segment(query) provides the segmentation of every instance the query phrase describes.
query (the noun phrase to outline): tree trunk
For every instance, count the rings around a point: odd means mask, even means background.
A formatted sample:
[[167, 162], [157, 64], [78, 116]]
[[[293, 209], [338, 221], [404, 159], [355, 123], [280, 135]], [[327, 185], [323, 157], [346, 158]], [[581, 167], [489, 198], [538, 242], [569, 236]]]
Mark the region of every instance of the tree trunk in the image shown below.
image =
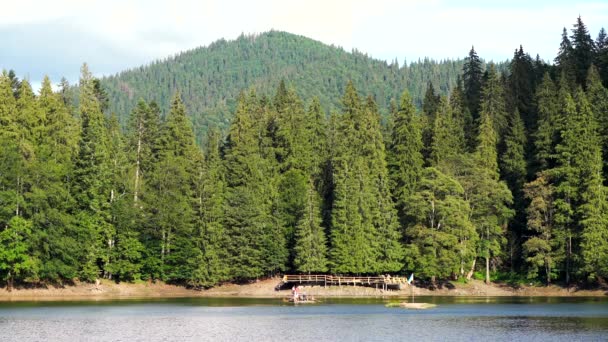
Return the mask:
[[566, 274], [566, 283], [569, 291], [570, 279], [570, 267], [571, 251], [571, 247], [572, 239], [570, 234], [570, 232], [568, 236], [567, 247], [567, 255]]
[[490, 284], [490, 269], [489, 265], [490, 265], [489, 251], [486, 253], [488, 253], [485, 258], [486, 260], [486, 271], [485, 282], [486, 284]]
[[134, 203], [137, 203], [138, 199], [139, 187], [140, 163], [141, 145], [141, 134], [142, 124], [140, 121], [139, 126], [139, 132], [137, 145], [136, 160], [135, 180], [134, 189]]
[[13, 286], [13, 280], [14, 280], [12, 275], [10, 271], [8, 272], [7, 285], [7, 290], [8, 292], [12, 292]]
[[472, 264], [471, 267], [470, 271], [467, 273], [466, 278], [468, 280], [470, 280], [472, 277], [473, 276], [476, 264], [476, 259], [474, 259]]

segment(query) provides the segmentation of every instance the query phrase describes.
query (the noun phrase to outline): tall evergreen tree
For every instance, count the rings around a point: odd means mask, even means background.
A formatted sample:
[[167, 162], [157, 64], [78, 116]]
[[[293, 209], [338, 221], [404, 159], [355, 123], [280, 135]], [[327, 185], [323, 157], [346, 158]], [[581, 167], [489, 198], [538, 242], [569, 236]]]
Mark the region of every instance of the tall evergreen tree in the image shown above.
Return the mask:
[[592, 65], [588, 72], [587, 83], [587, 96], [596, 122], [598, 126], [598, 131], [603, 157], [603, 177], [605, 181], [608, 174], [608, 90], [602, 84], [596, 67]]
[[526, 138], [524, 125], [517, 109], [510, 117], [509, 127], [504, 140], [504, 151], [500, 157], [499, 164], [501, 172], [513, 196], [513, 207], [515, 214], [509, 225], [510, 229], [508, 235], [511, 270], [515, 269], [514, 268], [521, 244], [521, 237], [525, 234], [526, 218], [526, 203], [524, 198], [523, 189], [527, 174], [527, 165], [525, 157]]
[[225, 224], [230, 241], [227, 252], [231, 255], [232, 277], [239, 279], [249, 279], [256, 278], [268, 273], [284, 270], [287, 259], [285, 235], [277, 219], [273, 214], [273, 207], [276, 197], [276, 178], [274, 161], [266, 157], [267, 153], [261, 150], [262, 141], [259, 140], [265, 135], [266, 126], [265, 109], [252, 89], [247, 95], [241, 93], [234, 119], [231, 125], [226, 145], [225, 160], [227, 189], [226, 198], [226, 217]]
[[328, 270], [327, 265], [327, 249], [325, 233], [322, 226], [321, 208], [319, 196], [315, 189], [312, 179], [309, 179], [307, 187], [305, 205], [303, 212], [296, 226], [295, 235], [294, 256], [294, 266], [297, 271], [305, 273], [318, 272], [325, 272]]
[[194, 205], [196, 198], [194, 191], [198, 174], [202, 161], [202, 156], [195, 144], [194, 134], [179, 93], [175, 93], [171, 108], [164, 124], [161, 129], [159, 141], [159, 158], [151, 180], [154, 196], [150, 202], [154, 212], [152, 223], [157, 230], [161, 261], [164, 266], [163, 276], [170, 281], [186, 281], [191, 279], [193, 270], [196, 266], [192, 263], [201, 251], [196, 249], [193, 239], [194, 231], [193, 226], [195, 219]]
[[480, 120], [484, 120], [481, 117], [481, 112], [486, 113], [492, 122], [494, 131], [497, 136], [498, 141], [502, 141], [508, 127], [504, 87], [502, 82], [494, 64], [490, 64], [487, 71], [487, 76], [481, 91], [480, 103], [479, 107], [480, 111]]
[[572, 30], [571, 40], [573, 45], [572, 56], [574, 64], [575, 76], [576, 83], [583, 86], [586, 90], [586, 83], [587, 73], [595, 58], [595, 43], [591, 37], [586, 26], [583, 22], [580, 14]]
[[576, 80], [577, 67], [574, 55], [574, 49], [572, 43], [568, 36], [568, 32], [564, 26], [562, 34], [562, 41], [561, 41], [558, 53], [554, 60], [558, 73], [559, 77], [564, 79], [565, 83], [569, 85], [569, 87], [574, 87]]
[[537, 121], [533, 100], [536, 86], [533, 62], [529, 54], [523, 52], [523, 48], [520, 44], [520, 48], [516, 50], [509, 66], [509, 75], [507, 79], [508, 88], [507, 91], [507, 110], [512, 113], [517, 109], [523, 119], [526, 130], [526, 133], [532, 132]]
[[598, 34], [595, 43], [597, 53], [594, 63], [597, 67], [602, 81], [604, 85], [608, 87], [608, 35], [603, 27], [602, 27]]
[[540, 170], [545, 170], [553, 166], [552, 160], [554, 156], [554, 149], [559, 132], [557, 122], [558, 118], [557, 97], [557, 91], [555, 85], [548, 73], [545, 73], [542, 81], [538, 87], [535, 95], [536, 99], [538, 118], [537, 129], [534, 135], [535, 161], [535, 169]]
[[393, 125], [390, 144], [388, 150], [388, 164], [391, 182], [391, 187], [401, 220], [402, 225], [405, 225], [406, 216], [405, 207], [410, 197], [414, 192], [421, 175], [423, 164], [421, 123], [408, 92], [404, 91], [401, 97], [399, 109], [394, 115], [392, 119]]
[[481, 93], [483, 70], [482, 62], [475, 50], [473, 46], [465, 59], [463, 69], [463, 77], [465, 97], [467, 105], [474, 121], [477, 121], [479, 117], [479, 109]]
[[554, 188], [548, 178], [547, 174], [543, 172], [539, 174], [535, 180], [526, 184], [524, 189], [525, 197], [531, 202], [527, 208], [527, 227], [534, 234], [525, 241], [522, 246], [525, 259], [528, 264], [528, 277], [535, 278], [540, 275], [539, 269], [543, 270], [547, 285], [557, 277], [558, 270], [556, 270], [556, 266], [563, 260], [565, 252], [564, 236], [561, 236], [560, 230], [555, 227], [554, 216], [555, 211], [554, 194]]
[[79, 204], [82, 211], [77, 218], [77, 226], [83, 240], [79, 242], [83, 248], [83, 253], [80, 257], [80, 277], [87, 280], [92, 280], [99, 276], [98, 261], [102, 257], [104, 245], [103, 237], [111, 229], [109, 213], [111, 187], [110, 183], [110, 157], [108, 149], [108, 138], [103, 115], [95, 93], [93, 78], [85, 63], [81, 69], [79, 111], [81, 119], [81, 136], [79, 144], [79, 151], [75, 163], [75, 173], [73, 189], [74, 196]]
[[579, 177], [580, 187], [578, 193], [580, 197], [576, 212], [580, 226], [580, 247], [582, 259], [583, 271], [592, 279], [608, 277], [608, 231], [607, 227], [608, 221], [608, 207], [606, 201], [606, 193], [603, 185], [601, 148], [597, 130], [597, 125], [591, 107], [580, 87], [575, 96], [578, 124], [581, 129], [572, 133], [579, 133], [575, 159], [579, 170]]
[[332, 212], [331, 243], [330, 258], [332, 272], [351, 273], [394, 272], [402, 268], [397, 217], [390, 195], [388, 175], [385, 159], [384, 143], [380, 127], [379, 117], [375, 104], [371, 99], [362, 105], [353, 84], [348, 83], [343, 100], [344, 110], [336, 134], [336, 141], [339, 145], [335, 146], [332, 159], [334, 194]]
[[[505, 183], [499, 180], [497, 146], [498, 138], [494, 128], [495, 124], [491, 118], [492, 113], [500, 113], [500, 105], [494, 100], [484, 96], [481, 103], [481, 120], [479, 130], [478, 145], [474, 157], [474, 164], [470, 174], [474, 180], [475, 186], [469, 189], [469, 195], [472, 212], [472, 220], [478, 232], [480, 238], [478, 246], [479, 256], [485, 259], [485, 274], [486, 282], [490, 283], [490, 259], [500, 257], [505, 240], [505, 230], [506, 224], [513, 214], [509, 207], [512, 203], [512, 195]], [[484, 91], [484, 95], [489, 94]]]
[[452, 109], [446, 97], [442, 97], [432, 127], [432, 131], [430, 160], [430, 164], [437, 167], [442, 170], [449, 168], [449, 164], [453, 162], [455, 158], [459, 157], [465, 151], [465, 138], [462, 123], [458, 121], [453, 114]]

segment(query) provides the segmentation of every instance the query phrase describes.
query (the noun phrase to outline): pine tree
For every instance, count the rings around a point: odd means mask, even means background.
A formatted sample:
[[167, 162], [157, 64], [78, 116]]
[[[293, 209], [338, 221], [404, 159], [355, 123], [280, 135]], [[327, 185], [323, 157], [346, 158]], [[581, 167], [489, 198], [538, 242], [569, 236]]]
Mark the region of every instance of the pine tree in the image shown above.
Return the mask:
[[202, 165], [202, 156], [195, 144], [194, 134], [179, 93], [175, 93], [171, 108], [164, 124], [161, 129], [159, 141], [159, 159], [153, 174], [152, 186], [155, 192], [154, 198], [151, 202], [155, 212], [153, 223], [160, 232], [160, 257], [165, 267], [164, 273], [169, 281], [187, 281], [191, 279], [194, 266], [193, 262], [200, 253], [194, 244], [193, 237], [193, 226], [195, 219], [194, 205], [196, 198], [194, 191], [199, 170]]
[[388, 164], [393, 196], [398, 209], [402, 225], [405, 225], [406, 217], [406, 213], [404, 209], [410, 197], [414, 192], [421, 175], [423, 164], [421, 123], [408, 92], [404, 91], [401, 97], [399, 110], [394, 115], [392, 119], [393, 125], [390, 144], [388, 150]]
[[513, 196], [513, 207], [515, 214], [509, 225], [509, 232], [508, 237], [511, 269], [513, 270], [518, 252], [521, 245], [521, 237], [525, 234], [526, 218], [526, 202], [524, 198], [523, 189], [527, 174], [527, 165], [525, 157], [526, 137], [524, 124], [519, 114], [519, 110], [515, 109], [515, 112], [510, 117], [509, 127], [504, 140], [504, 151], [500, 157], [499, 164], [501, 172]]
[[479, 115], [483, 72], [482, 67], [482, 63], [473, 46], [469, 53], [468, 57], [465, 58], [463, 69], [463, 74], [464, 90], [466, 102], [474, 121], [478, 121]]
[[277, 197], [276, 184], [276, 161], [273, 154], [261, 148], [270, 144], [260, 141], [266, 137], [266, 110], [252, 89], [247, 95], [241, 94], [227, 140], [225, 152], [226, 181], [228, 186], [226, 197], [226, 219], [225, 224], [230, 241], [227, 252], [231, 255], [232, 276], [237, 279], [254, 279], [268, 273], [284, 270], [287, 259], [286, 241], [282, 228], [273, 212]]
[[361, 103], [352, 83], [348, 83], [343, 100], [344, 111], [336, 128], [336, 133], [332, 162], [334, 191], [333, 192], [330, 260], [332, 272], [343, 273], [368, 273], [385, 271], [394, 272], [401, 268], [401, 256], [397, 226], [397, 216], [390, 195], [383, 139], [380, 127], [379, 116], [374, 102], [369, 98], [365, 104]]
[[527, 239], [522, 246], [525, 259], [528, 264], [528, 278], [535, 278], [539, 276], [539, 270], [543, 269], [546, 282], [549, 285], [553, 279], [557, 278], [557, 274], [556, 265], [560, 264], [564, 257], [565, 251], [564, 237], [560, 235], [560, 231], [555, 227], [554, 216], [555, 211], [554, 194], [554, 189], [546, 173], [540, 173], [534, 181], [526, 184], [524, 190], [525, 196], [530, 202], [527, 208], [527, 227], [535, 234]]
[[557, 56], [554, 60], [559, 75], [569, 87], [573, 87], [576, 81], [576, 77], [577, 69], [576, 63], [574, 55], [574, 49], [568, 35], [566, 28], [564, 26], [562, 34], [562, 39]]
[[574, 65], [576, 83], [586, 89], [586, 83], [587, 73], [595, 58], [595, 44], [588, 31], [586, 26], [583, 22], [580, 14], [576, 22], [573, 26], [571, 38], [573, 47], [572, 54]]
[[487, 71], [487, 77], [481, 90], [479, 110], [480, 109], [480, 120], [484, 120], [481, 117], [482, 112], [488, 115], [492, 121], [495, 134], [497, 134], [498, 141], [501, 141], [505, 134], [508, 126], [504, 89], [503, 85], [494, 65], [491, 63]]
[[78, 121], [70, 115], [70, 109], [66, 107], [60, 95], [53, 93], [50, 80], [46, 76], [43, 81], [38, 99], [40, 110], [44, 112], [43, 133], [37, 137], [36, 164], [32, 169], [34, 173], [33, 178], [38, 180], [32, 185], [32, 194], [37, 194], [29, 198], [31, 210], [34, 213], [31, 218], [34, 229], [34, 239], [36, 246], [36, 256], [40, 261], [40, 278], [60, 283], [65, 279], [72, 279], [77, 278], [78, 260], [73, 257], [80, 254], [81, 248], [76, 240], [77, 234], [73, 230], [73, 221], [72, 211], [76, 206], [70, 190], [69, 180], [73, 170], [73, 160], [77, 152], [79, 133]]
[[537, 130], [534, 135], [535, 159], [536, 164], [535, 166], [537, 170], [545, 170], [555, 165], [552, 161], [554, 154], [554, 149], [559, 132], [557, 124], [558, 117], [557, 98], [557, 92], [555, 86], [548, 73], [545, 73], [543, 79], [536, 92], [536, 98], [538, 118]]
[[603, 175], [604, 180], [608, 174], [608, 90], [602, 85], [596, 66], [592, 66], [590, 67], [587, 79], [587, 95], [595, 120], [598, 125], [598, 132], [601, 145], [604, 163], [603, 168]]
[[523, 52], [523, 48], [520, 44], [520, 48], [516, 50], [509, 66], [509, 75], [507, 78], [507, 108], [508, 112], [512, 113], [517, 109], [523, 120], [527, 132], [532, 132], [537, 121], [533, 100], [536, 85], [535, 80], [534, 68], [531, 56]]
[[597, 125], [590, 105], [580, 87], [575, 96], [578, 123], [580, 128], [577, 149], [575, 158], [579, 169], [579, 177], [580, 187], [578, 193], [580, 197], [576, 212], [580, 226], [580, 248], [582, 256], [583, 271], [592, 279], [603, 278], [608, 275], [608, 231], [607, 227], [608, 219], [605, 187], [603, 186], [601, 149], [599, 138], [597, 134]]
[[423, 146], [424, 148], [423, 153], [427, 162], [431, 159], [431, 146], [433, 138], [433, 127], [439, 107], [441, 98], [440, 95], [436, 94], [433, 85], [429, 81], [422, 106], [422, 127], [423, 129], [422, 134]]
[[442, 171], [450, 167], [449, 165], [465, 151], [465, 141], [462, 123], [457, 121], [453, 114], [452, 109], [446, 97], [442, 97], [440, 101], [435, 119], [432, 126], [432, 133], [430, 153], [430, 164], [437, 167]]
[[79, 257], [81, 268], [78, 275], [83, 279], [91, 281], [98, 277], [99, 271], [97, 264], [98, 258], [102, 258], [103, 238], [103, 233], [111, 229], [109, 222], [110, 189], [110, 177], [108, 139], [103, 116], [96, 95], [92, 76], [85, 63], [81, 69], [79, 109], [81, 120], [81, 137], [79, 143], [79, 151], [75, 161], [75, 173], [73, 189], [74, 196], [79, 204], [81, 211], [78, 216], [75, 229], [81, 231], [83, 240], [79, 242], [84, 253]]
[[295, 228], [294, 265], [295, 269], [299, 272], [307, 273], [316, 272], [327, 272], [327, 250], [325, 233], [322, 226], [321, 209], [319, 196], [316, 191], [312, 179], [310, 179], [307, 186], [305, 207]]
[[464, 134], [464, 139], [465, 151], [470, 151], [474, 149], [477, 136], [476, 133], [476, 126], [470, 111], [467, 105], [464, 91], [461, 79], [458, 76], [457, 85], [451, 92], [449, 100], [452, 111], [453, 118], [455, 126], [458, 130], [457, 134]]
[[221, 142], [220, 133], [215, 129], [209, 129], [205, 157], [205, 168], [198, 181], [197, 192], [198, 199], [196, 224], [200, 240], [199, 247], [202, 251], [202, 260], [195, 272], [192, 283], [198, 286], [210, 287], [221, 281], [229, 279], [230, 274], [227, 260], [230, 258], [226, 251], [228, 242], [224, 225], [224, 209], [226, 186], [224, 171], [221, 158], [220, 149]]
[[602, 27], [598, 34], [598, 36], [596, 39], [595, 44], [597, 51], [596, 58], [594, 64], [597, 66], [600, 77], [604, 86], [608, 86], [608, 35], [603, 27]]
[[499, 180], [497, 150], [498, 137], [494, 128], [495, 124], [491, 118], [492, 113], [499, 113], [501, 104], [487, 97], [488, 92], [484, 92], [481, 107], [481, 118], [477, 148], [474, 157], [474, 166], [470, 173], [474, 186], [468, 195], [472, 209], [472, 220], [478, 232], [480, 238], [478, 247], [479, 255], [485, 259], [485, 273], [486, 283], [490, 283], [490, 258], [499, 257], [505, 240], [504, 230], [508, 221], [513, 215], [509, 207], [512, 203], [512, 195], [505, 183]]
[[556, 207], [554, 219], [556, 226], [564, 240], [566, 253], [564, 267], [566, 284], [570, 284], [574, 255], [575, 243], [578, 237], [578, 231], [575, 226], [576, 222], [575, 214], [578, 195], [579, 169], [580, 165], [576, 157], [580, 148], [589, 148], [584, 146], [579, 146], [579, 140], [583, 131], [574, 100], [566, 88], [568, 86], [562, 82], [559, 95], [559, 106], [560, 110], [558, 119], [561, 125], [561, 130], [558, 144], [555, 148], [556, 154], [556, 167], [550, 170], [549, 174], [554, 181], [556, 197], [554, 202]]

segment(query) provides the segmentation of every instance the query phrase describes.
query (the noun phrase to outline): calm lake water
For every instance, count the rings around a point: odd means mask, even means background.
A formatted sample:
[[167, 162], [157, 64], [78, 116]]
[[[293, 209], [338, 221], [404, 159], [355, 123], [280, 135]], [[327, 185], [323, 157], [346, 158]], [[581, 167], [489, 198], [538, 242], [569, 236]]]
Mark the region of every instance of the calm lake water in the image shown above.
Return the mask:
[[608, 298], [430, 298], [418, 297], [416, 302], [432, 302], [438, 304], [437, 308], [419, 311], [384, 307], [389, 300], [375, 299], [327, 299], [318, 304], [290, 305], [276, 299], [212, 298], [83, 302], [50, 302], [0, 303], [0, 341], [407, 341], [476, 341], [608, 341]]

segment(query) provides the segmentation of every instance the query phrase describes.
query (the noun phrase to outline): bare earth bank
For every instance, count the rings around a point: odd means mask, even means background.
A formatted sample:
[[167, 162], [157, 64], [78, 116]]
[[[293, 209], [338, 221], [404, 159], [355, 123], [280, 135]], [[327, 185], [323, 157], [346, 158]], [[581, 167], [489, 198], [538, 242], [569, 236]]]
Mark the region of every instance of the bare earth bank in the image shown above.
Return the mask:
[[[194, 290], [183, 287], [161, 283], [143, 283], [133, 284], [123, 283], [117, 284], [110, 281], [102, 281], [99, 285], [86, 283], [81, 283], [73, 286], [24, 289], [15, 289], [9, 293], [5, 288], [0, 289], [0, 301], [83, 300], [105, 300], [125, 298], [167, 298], [190, 297], [244, 297], [277, 298], [286, 297], [290, 294], [289, 290], [274, 291], [275, 286], [280, 282], [280, 278], [271, 278], [244, 285], [234, 284], [225, 284], [206, 290]], [[385, 297], [408, 296], [412, 294], [419, 296], [554, 296], [558, 297], [575, 296], [608, 296], [607, 290], [586, 290], [568, 289], [556, 286], [542, 287], [524, 287], [516, 289], [502, 284], [493, 284], [487, 285], [481, 281], [474, 280], [466, 284], [455, 284], [455, 288], [450, 289], [444, 288], [431, 291], [427, 289], [415, 287], [397, 291], [384, 291], [373, 288], [346, 286], [338, 287], [304, 286], [304, 292], [321, 297]]]

